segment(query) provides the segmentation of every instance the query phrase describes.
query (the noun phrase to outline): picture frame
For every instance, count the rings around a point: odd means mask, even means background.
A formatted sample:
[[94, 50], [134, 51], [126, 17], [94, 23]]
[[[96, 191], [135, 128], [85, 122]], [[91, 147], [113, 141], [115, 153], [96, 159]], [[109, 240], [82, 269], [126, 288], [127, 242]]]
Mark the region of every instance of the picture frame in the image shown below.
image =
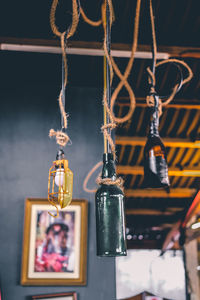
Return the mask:
[[66, 293], [60, 293], [52, 294], [38, 295], [32, 296], [32, 300], [36, 299], [45, 300], [53, 299], [60, 300], [77, 300], [77, 294], [74, 292], [68, 292]]
[[86, 285], [87, 249], [87, 236], [88, 204], [87, 200], [79, 199], [74, 199], [69, 206], [59, 210], [59, 218], [52, 217], [49, 213], [56, 215], [55, 208], [49, 204], [48, 199], [27, 198], [25, 204], [24, 232], [22, 258], [21, 279], [21, 285], [49, 285], [53, 286], [66, 285]]

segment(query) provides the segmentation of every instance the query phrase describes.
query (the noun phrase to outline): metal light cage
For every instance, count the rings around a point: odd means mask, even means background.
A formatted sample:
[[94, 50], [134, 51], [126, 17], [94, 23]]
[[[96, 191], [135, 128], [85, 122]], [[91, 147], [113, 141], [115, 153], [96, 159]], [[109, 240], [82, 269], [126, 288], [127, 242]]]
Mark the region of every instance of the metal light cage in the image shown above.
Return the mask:
[[[56, 207], [57, 211], [58, 216], [58, 212], [57, 205], [60, 205], [61, 209], [67, 206], [71, 203], [72, 199], [73, 185], [73, 175], [72, 171], [68, 168], [68, 160], [64, 159], [60, 159], [62, 160], [57, 160], [52, 163], [54, 164], [50, 167], [49, 171], [48, 186], [48, 200], [52, 205]], [[60, 177], [59, 178], [59, 184], [57, 185], [55, 181], [56, 176]], [[63, 170], [60, 174], [56, 174], [59, 170]], [[61, 179], [62, 175], [64, 179]], [[63, 180], [63, 184], [61, 181]]]

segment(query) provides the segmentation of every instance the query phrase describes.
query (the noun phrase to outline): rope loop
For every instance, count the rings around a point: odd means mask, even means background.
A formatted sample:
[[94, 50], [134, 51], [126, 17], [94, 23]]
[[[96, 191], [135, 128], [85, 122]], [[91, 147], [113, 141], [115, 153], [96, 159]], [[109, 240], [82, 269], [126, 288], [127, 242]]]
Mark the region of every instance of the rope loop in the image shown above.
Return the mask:
[[56, 10], [58, 5], [58, 1], [60, 0], [53, 0], [50, 12], [50, 25], [53, 32], [56, 36], [61, 37], [62, 34], [67, 32], [67, 39], [71, 37], [75, 33], [79, 20], [79, 5], [78, 5], [76, 0], [72, 0], [72, 22], [70, 26], [67, 31], [62, 32], [61, 33], [56, 25]]
[[[153, 13], [152, 0], [149, 0], [149, 4], [150, 17], [152, 33], [152, 50], [153, 60], [152, 71], [148, 66], [147, 70], [148, 76], [148, 80], [150, 87], [150, 92], [148, 96], [147, 94], [146, 101], [148, 106], [153, 106], [154, 101], [153, 97], [153, 93], [156, 93], [155, 89], [156, 83], [156, 79], [155, 72], [156, 68], [164, 64], [170, 63], [174, 63], [177, 67], [179, 70], [181, 74], [181, 81], [174, 86], [170, 95], [165, 97], [163, 96], [159, 96], [159, 117], [161, 116], [162, 112], [162, 107], [167, 105], [173, 100], [176, 93], [180, 90], [182, 86], [191, 80], [193, 76], [193, 73], [191, 69], [188, 65], [188, 64], [183, 61], [174, 58], [161, 61], [157, 63], [156, 62], [157, 47], [156, 38], [155, 28], [154, 17]], [[182, 72], [181, 67], [183, 67], [187, 70], [188, 74], [188, 75], [184, 80], [182, 77]], [[163, 97], [164, 98], [166, 99], [162, 101]]]
[[123, 189], [124, 180], [120, 177], [116, 178], [116, 180], [114, 180], [110, 178], [101, 178], [100, 176], [96, 179], [96, 183], [99, 185], [103, 184], [108, 185], [117, 185], [123, 192], [124, 188]]
[[[56, 25], [56, 11], [58, 4], [58, 0], [53, 0], [50, 12], [50, 25], [52, 30], [54, 34], [60, 38], [60, 40], [62, 55], [64, 70], [64, 74], [63, 85], [58, 98], [60, 111], [63, 121], [63, 125], [64, 129], [67, 129], [67, 115], [65, 111], [65, 107], [63, 98], [65, 97], [65, 89], [67, 85], [68, 81], [68, 72], [67, 59], [66, 52], [67, 40], [72, 36], [73, 36], [77, 28], [79, 20], [80, 6], [79, 0], [72, 0], [72, 22], [70, 26], [65, 31], [61, 32], [59, 30], [57, 26]], [[60, 146], [64, 146], [68, 143], [69, 139], [69, 138], [67, 134], [61, 131], [56, 131], [52, 129], [51, 129], [49, 133], [50, 138], [51, 137], [55, 136], [57, 142]]]
[[54, 129], [50, 129], [49, 134], [50, 139], [51, 137], [55, 137], [56, 139], [57, 144], [63, 147], [66, 146], [66, 145], [69, 141], [70, 140], [68, 135], [65, 133], [61, 131], [55, 131]]
[[[104, 38], [103, 47], [106, 58], [109, 66], [110, 72], [110, 85], [112, 85], [113, 78], [115, 73], [119, 77], [120, 81], [118, 85], [114, 91], [111, 97], [110, 107], [108, 106], [107, 99], [107, 91], [108, 90], [104, 89], [103, 102], [110, 120], [110, 123], [102, 126], [101, 129], [103, 133], [105, 138], [110, 145], [114, 160], [116, 159], [115, 146], [110, 133], [109, 133], [108, 129], [112, 130], [117, 127], [117, 123], [123, 123], [129, 120], [132, 116], [136, 105], [135, 96], [133, 91], [130, 85], [127, 80], [130, 74], [133, 65], [135, 54], [137, 48], [138, 40], [139, 22], [140, 12], [141, 0], [137, 0], [135, 19], [134, 29], [133, 36], [133, 42], [131, 51], [131, 55], [126, 68], [124, 74], [122, 74], [113, 58], [109, 52], [108, 54], [107, 43], [107, 37], [106, 14], [106, 8], [108, 4], [110, 15], [110, 28], [114, 20], [114, 12], [112, 2], [112, 0], [104, 0], [104, 1], [101, 7], [102, 20], [95, 22], [87, 18], [81, 7], [81, 14], [84, 20], [89, 24], [93, 26], [98, 26], [102, 24], [104, 31]], [[114, 106], [119, 93], [123, 87], [125, 87], [130, 97], [130, 107], [128, 113], [122, 118], [117, 118], [114, 114]], [[96, 190], [89, 190], [87, 187], [87, 183], [90, 177], [95, 170], [96, 165], [88, 174], [85, 179], [83, 185], [83, 189], [88, 192], [93, 192]], [[115, 182], [111, 179], [106, 179], [107, 184], [114, 184], [118, 185], [122, 189], [123, 184], [122, 179], [117, 178]], [[105, 182], [105, 180], [101, 178], [96, 182], [99, 184]]]

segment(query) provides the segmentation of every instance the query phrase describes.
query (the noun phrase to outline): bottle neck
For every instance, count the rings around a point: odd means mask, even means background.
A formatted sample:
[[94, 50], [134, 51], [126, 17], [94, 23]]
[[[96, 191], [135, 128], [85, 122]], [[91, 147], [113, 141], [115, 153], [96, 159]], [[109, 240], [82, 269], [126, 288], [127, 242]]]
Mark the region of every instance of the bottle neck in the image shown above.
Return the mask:
[[110, 178], [114, 180], [116, 179], [116, 175], [115, 164], [114, 162], [112, 153], [104, 153], [103, 156], [103, 163], [102, 176], [103, 180], [105, 178]]
[[151, 117], [149, 129], [149, 133], [148, 135], [149, 137], [154, 136], [159, 136], [159, 132], [158, 130], [159, 126], [159, 122], [158, 107], [159, 99], [157, 95], [154, 95], [154, 98], [155, 104], [151, 109]]

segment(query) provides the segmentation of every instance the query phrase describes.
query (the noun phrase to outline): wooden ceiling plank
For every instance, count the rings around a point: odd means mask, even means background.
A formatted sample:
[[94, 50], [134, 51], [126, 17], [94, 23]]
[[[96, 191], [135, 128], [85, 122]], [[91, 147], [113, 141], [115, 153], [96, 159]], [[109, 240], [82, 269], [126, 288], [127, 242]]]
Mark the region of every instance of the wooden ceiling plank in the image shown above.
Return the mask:
[[185, 151], [185, 148], [180, 148], [177, 154], [172, 163], [172, 166], [176, 166], [180, 160], [182, 156]]
[[197, 111], [190, 126], [189, 127], [186, 134], [187, 136], [188, 137], [189, 137], [193, 129], [196, 127], [197, 123], [198, 121], [199, 123], [200, 116], [200, 112], [198, 111]]
[[136, 91], [137, 90], [138, 90], [140, 85], [142, 76], [144, 72], [145, 60], [143, 60], [140, 67], [139, 74], [137, 74]]
[[192, 178], [189, 178], [188, 182], [186, 184], [186, 188], [189, 188], [192, 184], [195, 179], [195, 177], [190, 177]]
[[200, 151], [196, 151], [196, 153], [190, 162], [191, 167], [192, 166], [198, 163], [199, 161], [200, 163]]
[[125, 196], [128, 198], [190, 198], [194, 196], [196, 192], [196, 189], [182, 188], [171, 188], [169, 193], [167, 192], [163, 189], [158, 190], [156, 189], [126, 189], [125, 192]]
[[141, 129], [141, 127], [143, 123], [145, 113], [145, 109], [142, 109], [139, 119], [139, 121], [137, 125], [136, 132], [137, 135], [138, 133]]
[[179, 110], [176, 110], [174, 114], [173, 115], [172, 119], [168, 128], [166, 135], [169, 136], [169, 135], [173, 129], [176, 122], [179, 114]]
[[162, 115], [162, 117], [160, 121], [159, 128], [159, 132], [160, 130], [160, 133], [163, 128], [166, 121], [168, 109], [164, 109], [164, 111]]
[[131, 189], [134, 185], [136, 180], [136, 176], [134, 175], [133, 175], [130, 182], [130, 187]]
[[[59, 41], [51, 39], [52, 40], [44, 39], [33, 39], [35, 38], [29, 39], [20, 38], [6, 37], [0, 37], [0, 44], [14, 44], [38, 46], [55, 46], [53, 47], [59, 46]], [[165, 53], [166, 53], [170, 56], [175, 57], [193, 57], [196, 52], [198, 56], [200, 52], [200, 47], [193, 47], [171, 46], [165, 46], [159, 45], [158, 48], [158, 52]], [[68, 43], [68, 47], [71, 48], [102, 49], [102, 43], [100, 42], [82, 41], [69, 41]], [[132, 44], [128, 44], [112, 43], [111, 49], [114, 50], [127, 51], [131, 51]], [[138, 45], [137, 50], [137, 51], [142, 52], [149, 52], [151, 55], [151, 45]]]
[[137, 185], [138, 188], [140, 188], [143, 182], [144, 178], [141, 176]]
[[137, 160], [136, 163], [136, 165], [140, 165], [142, 160], [144, 156], [144, 154], [142, 150], [141, 150]]
[[189, 179], [186, 177], [182, 177], [180, 182], [179, 185], [180, 187], [184, 188], [187, 180]]
[[[179, 176], [196, 177], [200, 177], [200, 170], [198, 166], [197, 167], [195, 166], [191, 167], [186, 166], [183, 170], [179, 168], [175, 167], [170, 167], [168, 171], [169, 176]], [[126, 166], [118, 165], [117, 166], [117, 171], [119, 174], [123, 174], [128, 175], [128, 174], [133, 175], [143, 175], [144, 171], [142, 166], [132, 166], [124, 165]]]
[[182, 133], [187, 125], [188, 120], [191, 112], [191, 110], [187, 110], [184, 116], [183, 120], [180, 125], [176, 134], [178, 136]]
[[119, 163], [121, 163], [124, 155], [125, 150], [125, 146], [123, 144], [120, 150], [119, 161]]
[[[166, 147], [183, 148], [200, 148], [200, 141], [197, 141], [193, 142], [189, 139], [187, 138], [183, 139], [175, 138], [162, 138], [162, 140]], [[138, 137], [120, 136], [116, 136], [116, 144], [118, 145], [122, 145], [141, 146], [145, 146], [146, 142], [146, 137]]]
[[183, 167], [186, 163], [187, 165], [188, 160], [189, 161], [194, 150], [195, 149], [189, 148], [191, 149], [188, 149], [186, 154], [181, 162], [181, 164]]
[[170, 186], [174, 188], [179, 180], [181, 178], [177, 177], [174, 176], [172, 179], [171, 181], [170, 179]]
[[[163, 211], [156, 209], [136, 209], [132, 208], [134, 209], [126, 209], [126, 215], [150, 215], [157, 216], [170, 215], [174, 215], [174, 214], [176, 211], [175, 209], [175, 211], [171, 211], [167, 209], [168, 210]], [[177, 208], [177, 211], [179, 211], [180, 211], [180, 208]]]
[[127, 132], [129, 131], [132, 121], [132, 119], [130, 119], [125, 123], [124, 127]]
[[[200, 110], [200, 101], [197, 99], [189, 99], [191, 100], [184, 99], [180, 99], [176, 100], [176, 98], [174, 101], [170, 103], [166, 106], [164, 111], [167, 111], [168, 109], [168, 108], [187, 109], [193, 109]], [[116, 105], [123, 106], [130, 106], [129, 99], [129, 97], [124, 96], [120, 96], [119, 98], [118, 96], [118, 101], [116, 104]], [[146, 100], [145, 98], [141, 97], [137, 97], [136, 106], [145, 108], [147, 107]], [[124, 102], [121, 102], [122, 101]], [[125, 102], [126, 101], [128, 102]]]
[[132, 160], [135, 149], [135, 147], [132, 147], [129, 154], [128, 161], [127, 163], [130, 164], [131, 160]]
[[172, 149], [171, 147], [167, 156], [167, 159], [169, 166], [172, 162], [172, 160], [174, 156], [174, 154], [177, 148], [173, 147]]
[[167, 79], [168, 75], [171, 65], [169, 63], [168, 65], [163, 76], [160, 86], [159, 85], [159, 90], [162, 90], [163, 89]]
[[118, 118], [120, 118], [122, 116], [123, 106], [120, 106], [119, 109], [118, 114]]

